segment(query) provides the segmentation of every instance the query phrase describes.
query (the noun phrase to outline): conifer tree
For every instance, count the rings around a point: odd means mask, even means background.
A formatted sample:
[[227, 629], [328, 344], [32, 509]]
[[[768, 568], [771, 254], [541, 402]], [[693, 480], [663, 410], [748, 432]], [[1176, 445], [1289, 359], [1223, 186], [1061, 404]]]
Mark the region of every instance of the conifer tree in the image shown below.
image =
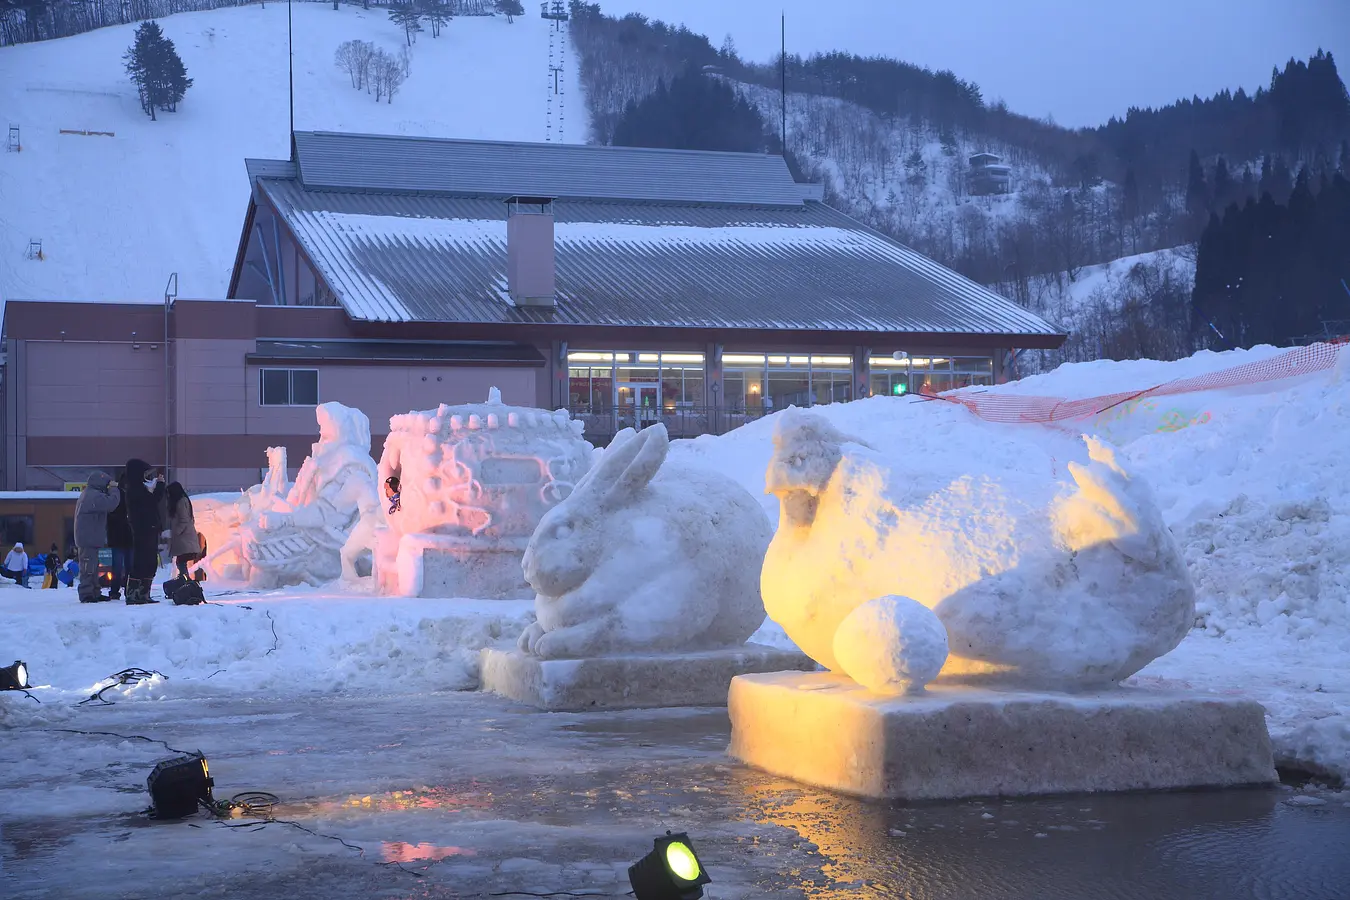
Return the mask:
[[422, 31], [421, 20], [422, 13], [411, 0], [406, 0], [388, 11], [389, 18], [404, 29], [407, 46], [412, 46], [414, 34]]
[[1203, 169], [1197, 152], [1192, 149], [1190, 156], [1186, 198], [1186, 208], [1188, 212], [1197, 222], [1201, 221], [1210, 207], [1210, 196]]
[[156, 110], [176, 111], [176, 107], [193, 83], [172, 41], [166, 38], [157, 22], [151, 20], [138, 27], [133, 45], [124, 53], [125, 70], [136, 88], [141, 107], [153, 120], [157, 120]]
[[515, 17], [524, 15], [524, 9], [521, 0], [496, 0], [495, 7], [496, 11], [506, 16], [509, 25], [513, 22]]

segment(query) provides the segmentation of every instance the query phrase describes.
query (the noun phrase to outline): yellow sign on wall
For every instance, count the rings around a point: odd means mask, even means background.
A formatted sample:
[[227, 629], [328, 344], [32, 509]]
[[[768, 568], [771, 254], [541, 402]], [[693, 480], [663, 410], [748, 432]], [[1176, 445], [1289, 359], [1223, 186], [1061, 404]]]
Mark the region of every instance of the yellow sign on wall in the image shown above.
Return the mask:
[[64, 490], [68, 492], [82, 492], [87, 485], [87, 482], [65, 482], [64, 486]]

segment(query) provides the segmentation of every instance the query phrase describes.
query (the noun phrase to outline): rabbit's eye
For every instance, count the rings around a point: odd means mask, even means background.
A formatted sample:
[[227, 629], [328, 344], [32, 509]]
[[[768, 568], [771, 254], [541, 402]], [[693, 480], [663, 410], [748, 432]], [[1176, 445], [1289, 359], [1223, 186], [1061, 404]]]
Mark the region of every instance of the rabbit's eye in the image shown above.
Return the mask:
[[555, 533], [557, 538], [566, 538], [571, 536], [573, 530], [571, 526], [567, 524], [559, 525]]

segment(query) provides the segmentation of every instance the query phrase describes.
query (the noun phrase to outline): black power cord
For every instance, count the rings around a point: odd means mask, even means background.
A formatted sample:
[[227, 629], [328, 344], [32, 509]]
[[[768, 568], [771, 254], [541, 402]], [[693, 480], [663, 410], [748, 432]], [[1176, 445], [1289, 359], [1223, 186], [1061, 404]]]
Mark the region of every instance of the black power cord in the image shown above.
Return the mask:
[[148, 670], [136, 667], [130, 667], [106, 677], [113, 681], [76, 705], [81, 706], [96, 700], [103, 705], [114, 705], [114, 703], [103, 698], [103, 693], [114, 688], [129, 684], [134, 684], [157, 676], [166, 680], [169, 678], [156, 670]]
[[124, 740], [138, 740], [162, 745], [172, 753], [187, 755], [195, 755], [191, 752], [178, 749], [171, 746], [161, 740], [138, 735], [128, 735], [103, 731], [93, 731], [59, 728], [45, 728], [35, 730], [50, 732], [70, 733], [91, 736], [108, 736], [117, 737]]

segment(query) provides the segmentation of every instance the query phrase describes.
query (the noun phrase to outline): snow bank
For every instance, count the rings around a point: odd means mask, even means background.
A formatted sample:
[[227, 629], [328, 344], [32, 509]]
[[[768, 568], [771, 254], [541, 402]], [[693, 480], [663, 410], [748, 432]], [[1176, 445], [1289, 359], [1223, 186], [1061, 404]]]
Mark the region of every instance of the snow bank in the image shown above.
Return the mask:
[[[1268, 703], [1272, 732], [1283, 761], [1350, 775], [1350, 744], [1342, 717], [1350, 712], [1350, 527], [1350, 379], [1344, 376], [1350, 351], [1343, 351], [1337, 369], [1304, 377], [1126, 405], [1073, 428], [989, 424], [950, 404], [918, 398], [880, 398], [815, 409], [839, 429], [891, 454], [900, 449], [922, 481], [937, 472], [977, 478], [1015, 448], [1024, 457], [1021, 466], [1040, 465], [1061, 478], [1069, 461], [1085, 461], [1081, 432], [1098, 435], [1117, 444], [1122, 463], [1149, 483], [1164, 518], [1177, 539], [1197, 589], [1197, 629], [1180, 648], [1144, 670], [1140, 677], [1184, 679], [1200, 688], [1245, 690]], [[1248, 351], [1206, 352], [1175, 362], [1137, 361], [1076, 363], [993, 391], [1078, 398], [1145, 388], [1278, 355], [1285, 350], [1261, 346]], [[761, 490], [772, 453], [773, 416], [724, 436], [676, 443], [671, 453], [729, 473], [750, 490]], [[764, 510], [777, 522], [777, 501], [762, 496]]]
[[15, 587], [0, 591], [0, 621], [7, 623], [3, 651], [23, 656], [43, 703], [82, 699], [104, 685], [109, 674], [131, 667], [160, 671], [166, 677], [112, 690], [103, 695], [109, 700], [182, 698], [244, 693], [256, 696], [337, 691], [409, 692], [471, 689], [478, 685], [478, 650], [488, 646], [510, 646], [533, 618], [530, 602], [374, 598], [303, 589], [264, 593], [230, 593], [222, 596], [219, 587], [207, 591], [211, 604], [180, 608], [167, 603], [130, 608], [121, 603], [78, 604], [73, 590], [30, 591]]

